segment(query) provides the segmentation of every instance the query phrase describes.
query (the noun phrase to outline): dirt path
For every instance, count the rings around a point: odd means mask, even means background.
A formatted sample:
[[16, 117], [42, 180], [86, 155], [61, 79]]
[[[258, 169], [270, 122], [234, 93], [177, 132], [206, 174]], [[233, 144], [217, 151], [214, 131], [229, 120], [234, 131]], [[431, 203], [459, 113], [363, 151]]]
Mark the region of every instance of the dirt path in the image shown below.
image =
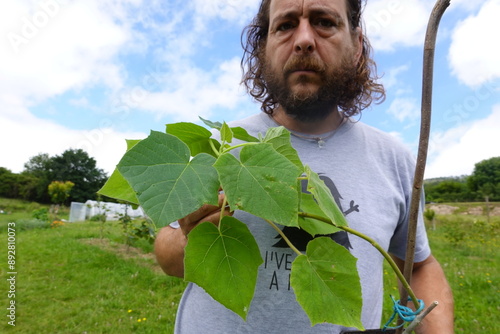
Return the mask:
[[[459, 207], [450, 205], [442, 204], [429, 204], [427, 208], [435, 211], [436, 214], [441, 215], [450, 215], [455, 213], [455, 211], [459, 209]], [[460, 214], [467, 215], [484, 215], [486, 214], [484, 206], [474, 206], [469, 208], [465, 211]], [[491, 205], [490, 212], [490, 216], [500, 216], [500, 206], [495, 206]]]
[[93, 238], [91, 239], [81, 239], [80, 242], [97, 247], [107, 252], [113, 253], [122, 258], [126, 260], [133, 260], [137, 264], [146, 267], [159, 274], [165, 275], [161, 269], [157, 263], [154, 254], [150, 253], [144, 253], [141, 249], [123, 244], [112, 242], [108, 239], [104, 238], [104, 239]]

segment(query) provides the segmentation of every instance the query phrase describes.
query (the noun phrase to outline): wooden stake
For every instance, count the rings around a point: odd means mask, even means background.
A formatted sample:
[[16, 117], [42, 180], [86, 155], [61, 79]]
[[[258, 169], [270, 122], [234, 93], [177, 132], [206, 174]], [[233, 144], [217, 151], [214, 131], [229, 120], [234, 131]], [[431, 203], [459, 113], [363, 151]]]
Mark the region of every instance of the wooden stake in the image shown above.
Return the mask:
[[[429, 142], [431, 119], [433, 82], [434, 54], [438, 27], [442, 16], [447, 8], [450, 4], [450, 0], [437, 0], [429, 19], [424, 46], [423, 65], [422, 93], [421, 120], [420, 136], [416, 167], [409, 216], [409, 223], [405, 264], [403, 273], [407, 281], [411, 283], [415, 249], [417, 224], [419, 215], [419, 207], [425, 203], [421, 203], [422, 189]], [[401, 305], [407, 305], [408, 294], [404, 291], [401, 291]], [[414, 306], [418, 309], [418, 304]], [[401, 329], [396, 332], [401, 333]]]

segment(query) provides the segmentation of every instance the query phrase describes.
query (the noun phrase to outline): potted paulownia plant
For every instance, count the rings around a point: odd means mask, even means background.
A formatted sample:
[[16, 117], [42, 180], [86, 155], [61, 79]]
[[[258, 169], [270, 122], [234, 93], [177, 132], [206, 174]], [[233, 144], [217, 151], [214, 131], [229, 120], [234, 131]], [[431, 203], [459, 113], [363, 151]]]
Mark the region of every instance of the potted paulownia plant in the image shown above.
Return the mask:
[[[313, 236], [345, 231], [363, 238], [381, 252], [394, 270], [415, 304], [419, 302], [391, 257], [372, 239], [350, 228], [329, 189], [315, 172], [303, 165], [290, 141], [290, 133], [284, 127], [270, 128], [264, 136], [254, 137], [241, 127], [231, 128], [226, 124], [204, 121], [207, 125], [220, 131], [220, 140], [216, 140], [207, 128], [191, 123], [168, 124], [165, 133], [154, 131], [142, 141], [128, 141], [128, 149], [110, 178], [101, 190], [100, 194], [141, 206], [149, 217], [160, 227], [184, 217], [205, 204], [217, 205], [219, 190], [224, 189], [226, 204], [233, 210], [242, 210], [259, 217], [274, 227], [291, 249], [298, 254], [291, 267], [291, 285], [298, 301], [308, 316], [312, 325], [325, 322], [363, 329], [361, 321], [361, 290], [355, 257], [347, 250], [329, 237], [316, 237], [309, 242], [305, 253], [300, 252], [277, 225], [302, 228]], [[263, 261], [256, 241], [244, 223], [231, 216], [222, 216], [218, 226], [208, 222], [200, 224], [190, 232], [185, 254], [185, 279], [199, 285], [216, 300], [245, 319], [255, 290], [258, 268]], [[340, 301], [344, 307], [341, 311], [332, 306]], [[303, 192], [301, 184], [307, 180], [307, 192]], [[345, 289], [345, 281], [349, 282], [349, 289]], [[311, 294], [318, 297], [311, 300]]]

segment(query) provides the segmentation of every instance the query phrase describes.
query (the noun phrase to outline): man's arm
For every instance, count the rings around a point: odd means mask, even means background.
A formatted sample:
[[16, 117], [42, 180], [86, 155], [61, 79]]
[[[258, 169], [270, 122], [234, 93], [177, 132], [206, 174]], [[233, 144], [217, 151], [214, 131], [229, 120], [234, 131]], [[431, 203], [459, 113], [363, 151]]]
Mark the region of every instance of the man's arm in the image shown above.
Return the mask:
[[168, 226], [166, 226], [159, 231], [156, 238], [154, 250], [158, 264], [167, 275], [179, 277], [184, 277], [184, 249], [187, 243], [187, 238], [184, 234], [181, 228], [175, 228]]
[[[422, 299], [427, 307], [435, 301], [439, 301], [439, 305], [425, 317], [423, 322], [417, 327], [416, 332], [419, 334], [454, 334], [454, 305], [452, 291], [446, 279], [443, 271], [438, 261], [431, 255], [426, 260], [414, 264], [411, 282], [411, 286], [418, 299]], [[395, 257], [393, 258], [401, 269], [404, 265], [404, 261]]]

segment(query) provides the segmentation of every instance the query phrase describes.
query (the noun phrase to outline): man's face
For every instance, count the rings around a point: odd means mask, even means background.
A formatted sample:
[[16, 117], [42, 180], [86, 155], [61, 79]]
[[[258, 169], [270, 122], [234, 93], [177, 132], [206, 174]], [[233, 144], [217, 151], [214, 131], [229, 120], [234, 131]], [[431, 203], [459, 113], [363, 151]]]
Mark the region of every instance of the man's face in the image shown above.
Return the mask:
[[262, 59], [264, 64], [264, 77], [268, 85], [269, 91], [288, 114], [292, 115], [304, 121], [313, 121], [322, 119], [334, 109], [345, 88], [356, 72], [356, 66], [361, 53], [361, 33], [358, 28], [354, 36], [351, 32], [347, 15], [346, 0], [272, 0], [270, 6], [270, 26], [267, 41]]

